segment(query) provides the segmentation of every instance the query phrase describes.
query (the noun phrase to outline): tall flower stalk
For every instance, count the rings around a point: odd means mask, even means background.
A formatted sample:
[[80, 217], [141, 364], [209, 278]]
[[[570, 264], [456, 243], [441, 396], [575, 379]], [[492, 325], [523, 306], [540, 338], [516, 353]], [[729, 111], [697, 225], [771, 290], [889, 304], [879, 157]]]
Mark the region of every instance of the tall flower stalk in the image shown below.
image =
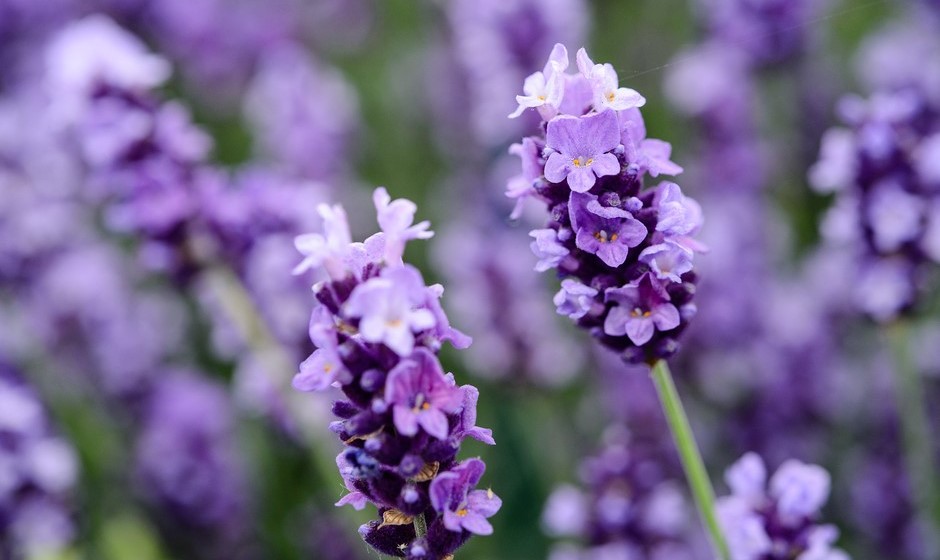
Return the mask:
[[507, 195], [518, 200], [517, 211], [529, 198], [544, 202], [550, 216], [546, 228], [531, 231], [538, 272], [555, 269], [562, 285], [554, 300], [559, 313], [569, 317], [629, 363], [649, 364], [705, 525], [720, 558], [729, 557], [714, 511], [714, 493], [665, 361], [679, 349], [678, 338], [697, 311], [693, 299], [697, 279], [692, 267], [695, 255], [707, 249], [694, 238], [702, 224], [701, 208], [674, 183], [664, 181], [653, 187], [645, 184], [646, 177], [678, 175], [683, 169], [671, 161], [671, 145], [648, 137], [640, 109], [646, 101], [638, 92], [619, 86], [617, 74], [611, 64], [595, 64], [583, 48], [576, 55], [578, 73], [567, 73], [569, 58], [566, 47], [557, 44], [543, 70], [527, 77], [513, 118], [535, 108], [543, 118], [543, 135], [528, 137], [510, 149], [522, 160], [522, 174], [509, 182]]
[[317, 350], [301, 364], [293, 384], [300, 391], [322, 391], [338, 387], [346, 397], [332, 405], [338, 420], [329, 427], [346, 446], [335, 461], [349, 491], [337, 504], [362, 509], [370, 502], [377, 507], [380, 518], [362, 526], [359, 531], [365, 541], [382, 554], [411, 559], [442, 560], [448, 558], [473, 535], [490, 535], [494, 530], [487, 519], [497, 513], [502, 501], [490, 490], [476, 489], [486, 467], [480, 459], [457, 460], [462, 440], [468, 437], [493, 445], [491, 431], [476, 426], [477, 389], [470, 385], [458, 386], [453, 375], [444, 373], [436, 354], [445, 340], [458, 348], [467, 348], [471, 339], [451, 327], [439, 301], [444, 289], [439, 285], [426, 286], [419, 271], [401, 260], [406, 241], [432, 237], [428, 222], [413, 224], [416, 207], [410, 200], [392, 200], [383, 187], [373, 194], [381, 231], [361, 243], [352, 243], [344, 209], [339, 206], [319, 206], [325, 232], [298, 236], [296, 246], [305, 257], [295, 270], [298, 274], [313, 267], [327, 277], [313, 287], [317, 302], [313, 310], [308, 333]]

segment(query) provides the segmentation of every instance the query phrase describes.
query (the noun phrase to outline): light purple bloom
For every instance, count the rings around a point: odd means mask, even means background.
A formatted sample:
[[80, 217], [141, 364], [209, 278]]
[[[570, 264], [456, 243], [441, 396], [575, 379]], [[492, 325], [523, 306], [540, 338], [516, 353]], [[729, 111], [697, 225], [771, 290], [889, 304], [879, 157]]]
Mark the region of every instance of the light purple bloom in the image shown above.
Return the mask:
[[303, 391], [320, 391], [325, 390], [335, 382], [347, 383], [350, 375], [343, 364], [339, 351], [336, 329], [333, 319], [328, 310], [323, 307], [316, 307], [311, 314], [308, 331], [310, 339], [316, 347], [315, 352], [300, 365], [300, 372], [293, 378], [293, 385], [295, 389]]
[[539, 259], [535, 267], [535, 271], [543, 272], [549, 269], [557, 267], [560, 263], [570, 252], [559, 241], [557, 232], [552, 229], [541, 229], [539, 230], [532, 230], [529, 235], [535, 239], [530, 245], [533, 252]]
[[648, 232], [646, 227], [633, 217], [631, 213], [618, 207], [608, 207], [602, 206], [595, 195], [572, 192], [570, 196], [569, 209], [572, 228], [576, 234], [576, 244], [578, 248], [588, 253], [596, 255], [607, 265], [616, 269], [626, 261], [630, 249], [642, 243]]
[[424, 306], [427, 300], [427, 288], [424, 284], [419, 272], [411, 266], [399, 266], [383, 270], [381, 276], [369, 280], [355, 288], [344, 307], [344, 311], [348, 316], [360, 318], [359, 330], [364, 340], [384, 344], [401, 356], [407, 356], [412, 352], [415, 342], [414, 333], [429, 329], [435, 326], [436, 322], [434, 314]]
[[838, 535], [837, 529], [829, 525], [819, 525], [816, 520], [820, 510], [829, 497], [830, 476], [823, 468], [793, 460], [786, 461], [772, 477], [767, 489], [767, 471], [762, 459], [754, 453], [747, 453], [726, 472], [726, 479], [732, 491], [731, 495], [719, 499], [716, 504], [719, 521], [724, 531], [733, 560], [758, 560], [785, 556], [799, 560], [849, 560], [843, 551], [833, 548]]
[[414, 225], [414, 216], [417, 210], [415, 203], [406, 199], [397, 199], [393, 201], [384, 187], [379, 187], [374, 191], [373, 198], [380, 228], [385, 235], [385, 258], [390, 263], [400, 263], [407, 242], [416, 239], [428, 239], [434, 236], [434, 231], [429, 231], [430, 221], [423, 221]]
[[923, 197], [912, 194], [904, 190], [897, 181], [887, 180], [874, 186], [867, 206], [868, 222], [871, 228], [875, 247], [879, 250], [888, 253], [898, 250], [906, 242], [913, 240], [920, 234], [923, 211]]
[[542, 72], [535, 72], [526, 78], [523, 87], [524, 95], [517, 95], [516, 100], [519, 106], [509, 117], [514, 118], [519, 117], [527, 108], [537, 108], [544, 119], [549, 119], [556, 115], [565, 91], [565, 71], [570, 63], [566, 46], [556, 43]]
[[431, 483], [430, 496], [433, 508], [443, 515], [444, 525], [448, 530], [455, 532], [467, 531], [479, 535], [490, 535], [494, 531], [487, 519], [497, 513], [503, 502], [490, 490], [473, 490], [485, 471], [485, 464], [478, 459], [470, 459], [463, 462], [452, 470], [441, 474]]
[[620, 170], [620, 163], [616, 156], [610, 152], [620, 144], [620, 136], [617, 118], [614, 112], [606, 111], [602, 113], [581, 117], [559, 116], [548, 123], [546, 139], [547, 146], [555, 151], [547, 158], [544, 177], [555, 184], [566, 180], [574, 192], [586, 192], [594, 186], [596, 178], [618, 174]]
[[557, 312], [560, 314], [576, 320], [582, 317], [590, 311], [595, 302], [594, 298], [599, 292], [595, 289], [587, 286], [576, 280], [569, 278], [565, 278], [561, 283], [561, 289], [554, 297], [553, 301], [557, 308]]
[[460, 388], [464, 395], [464, 399], [458, 423], [453, 432], [454, 436], [461, 440], [466, 437], [470, 437], [486, 444], [491, 445], [495, 445], [495, 441], [492, 435], [492, 430], [480, 427], [476, 425], [477, 415], [477, 405], [479, 397], [479, 390], [475, 387], [471, 385], [465, 385]]
[[624, 146], [627, 161], [635, 163], [640, 166], [641, 170], [645, 170], [653, 177], [657, 177], [662, 174], [673, 176], [683, 173], [682, 167], [671, 161], [672, 146], [667, 142], [656, 139], [650, 139], [646, 137], [647, 132], [642, 115], [638, 109], [633, 108], [618, 112], [621, 130], [621, 142]]
[[515, 220], [521, 215], [524, 201], [528, 197], [535, 194], [535, 182], [542, 177], [542, 165], [540, 159], [540, 149], [538, 144], [529, 137], [523, 139], [522, 143], [513, 144], [509, 149], [509, 153], [519, 157], [521, 161], [522, 173], [508, 181], [506, 194], [508, 198], [515, 199], [516, 203], [510, 217]]
[[320, 204], [317, 209], [318, 213], [323, 221], [324, 234], [310, 233], [298, 236], [295, 240], [295, 247], [304, 257], [303, 261], [295, 267], [294, 274], [300, 274], [308, 270], [323, 266], [333, 279], [340, 279], [346, 276], [347, 270], [345, 263], [349, 254], [352, 241], [345, 210], [339, 205], [330, 206], [325, 204]]
[[146, 90], [160, 85], [170, 76], [170, 66], [164, 59], [151, 53], [145, 44], [121, 28], [110, 19], [101, 15], [93, 15], [73, 23], [63, 30], [50, 45], [46, 53], [46, 64], [50, 89], [58, 96], [65, 94], [66, 102], [76, 102], [90, 94], [94, 86], [104, 83], [132, 91]]
[[821, 467], [814, 465], [810, 465], [794, 460], [789, 460], [780, 466], [770, 481], [769, 494], [776, 502], [778, 512], [782, 518], [796, 520], [813, 515], [819, 511], [829, 498], [830, 486], [830, 475]]
[[659, 219], [657, 223], [656, 230], [667, 235], [684, 236], [694, 234], [701, 228], [703, 221], [701, 207], [692, 199], [683, 195], [679, 186], [674, 183], [665, 182], [660, 185], [657, 194], [657, 203], [659, 211]]
[[393, 407], [393, 416], [396, 429], [403, 435], [416, 436], [419, 425], [428, 434], [439, 439], [447, 439], [448, 431], [447, 414], [456, 414], [464, 403], [464, 392], [455, 386], [452, 379], [446, 378], [434, 354], [423, 348], [419, 348], [408, 358], [400, 362], [389, 374], [386, 384], [385, 401]]
[[651, 246], [643, 250], [639, 257], [640, 261], [648, 264], [657, 278], [674, 282], [681, 282], [681, 276], [693, 269], [693, 253], [672, 240], [668, 240], [663, 243]]
[[604, 323], [604, 333], [613, 336], [628, 336], [635, 345], [640, 346], [651, 340], [655, 331], [667, 331], [679, 326], [680, 316], [676, 307], [669, 302], [669, 296], [655, 278], [647, 273], [635, 282], [620, 288], [610, 288], [605, 293], [605, 299], [616, 303]]
[[577, 64], [580, 72], [591, 84], [594, 108], [598, 113], [610, 109], [616, 111], [642, 107], [646, 103], [646, 99], [636, 91], [630, 88], [620, 87], [617, 73], [611, 64], [594, 64], [587, 54], [586, 49], [580, 48], [576, 56]]

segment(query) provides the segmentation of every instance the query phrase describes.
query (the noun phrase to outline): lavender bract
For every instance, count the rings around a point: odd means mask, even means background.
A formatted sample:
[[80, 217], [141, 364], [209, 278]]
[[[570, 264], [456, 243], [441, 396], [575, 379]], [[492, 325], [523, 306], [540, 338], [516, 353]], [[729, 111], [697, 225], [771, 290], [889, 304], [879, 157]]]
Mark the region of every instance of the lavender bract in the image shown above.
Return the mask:
[[[695, 313], [694, 295], [696, 278], [691, 264], [695, 253], [705, 250], [694, 238], [702, 224], [701, 209], [673, 183], [664, 182], [653, 188], [645, 187], [645, 177], [679, 173], [683, 170], [669, 160], [670, 145], [648, 138], [639, 108], [646, 100], [633, 90], [619, 88], [611, 65], [594, 64], [582, 48], [576, 56], [580, 74], [565, 74], [569, 57], [563, 44], [554, 47], [548, 65], [529, 79], [526, 95], [518, 98], [521, 110], [535, 106], [545, 120], [545, 137], [530, 137], [510, 150], [522, 159], [523, 174], [510, 181], [507, 195], [520, 201], [532, 197], [545, 203], [550, 217], [546, 228], [532, 231], [534, 251], [539, 258], [536, 270], [555, 268], [565, 283], [557, 298], [560, 313], [566, 314], [629, 362], [651, 362], [671, 356], [678, 348], [677, 339]], [[568, 298], [577, 293], [577, 307], [572, 309]], [[544, 92], [535, 87], [536, 80], [546, 88]]]
[[[317, 349], [302, 366], [293, 383], [298, 390], [323, 390], [337, 385], [347, 398], [333, 404], [333, 411], [340, 419], [330, 427], [347, 446], [336, 461], [349, 492], [337, 505], [351, 504], [358, 510], [371, 503], [377, 507], [382, 518], [362, 526], [359, 531], [365, 541], [382, 554], [413, 559], [441, 560], [453, 554], [472, 534], [489, 534], [493, 530], [486, 519], [497, 512], [501, 502], [491, 491], [475, 490], [485, 467], [479, 459], [456, 462], [461, 443], [467, 436], [493, 445], [491, 432], [475, 425], [478, 391], [470, 385], [458, 386], [452, 374], [444, 374], [436, 354], [444, 340], [461, 349], [471, 344], [469, 338], [451, 327], [439, 303], [443, 290], [439, 285], [426, 286], [419, 271], [401, 261], [406, 241], [431, 237], [427, 221], [412, 225], [416, 207], [409, 200], [392, 200], [383, 187], [375, 191], [375, 205], [382, 230], [362, 243], [352, 243], [343, 208], [321, 205], [319, 211], [324, 220], [324, 234], [308, 234], [297, 238], [296, 246], [306, 256], [297, 271], [315, 268], [328, 276], [314, 287], [317, 303], [312, 313], [309, 334]], [[426, 533], [418, 534], [417, 526], [426, 526]]]

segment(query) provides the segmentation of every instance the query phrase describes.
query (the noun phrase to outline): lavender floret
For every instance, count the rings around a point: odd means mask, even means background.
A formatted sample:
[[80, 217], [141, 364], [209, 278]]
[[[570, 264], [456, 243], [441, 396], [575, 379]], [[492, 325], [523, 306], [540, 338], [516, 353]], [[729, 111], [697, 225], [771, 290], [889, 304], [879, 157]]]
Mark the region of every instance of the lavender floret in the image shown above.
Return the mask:
[[490, 431], [476, 426], [476, 408], [479, 392], [473, 386], [458, 386], [452, 374], [445, 374], [436, 355], [444, 340], [461, 349], [469, 345], [469, 338], [451, 327], [438, 301], [444, 290], [439, 286], [426, 286], [419, 271], [401, 260], [406, 241], [433, 236], [426, 221], [413, 225], [416, 206], [405, 199], [392, 200], [383, 187], [373, 197], [382, 230], [362, 243], [352, 243], [343, 208], [321, 205], [319, 211], [324, 220], [324, 233], [299, 236], [296, 245], [305, 258], [295, 271], [314, 269], [328, 277], [313, 287], [317, 303], [312, 314], [309, 332], [316, 349], [295, 377], [294, 386], [300, 390], [325, 390], [332, 386], [341, 389], [347, 399], [335, 403], [333, 409], [339, 420], [330, 427], [347, 446], [336, 461], [349, 493], [336, 504], [362, 509], [372, 502], [382, 517], [359, 528], [364, 540], [382, 554], [413, 559], [441, 560], [453, 554], [472, 534], [484, 535], [493, 532], [487, 519], [498, 511], [501, 501], [489, 490], [475, 490], [485, 467], [480, 459], [456, 460], [463, 439], [469, 437], [494, 444]]
[[830, 490], [830, 475], [821, 467], [791, 460], [784, 463], [768, 481], [766, 466], [759, 456], [750, 452], [744, 456], [727, 471], [725, 478], [733, 494], [720, 499], [717, 504], [719, 519], [725, 532], [733, 560], [849, 560], [848, 555], [833, 546], [839, 535], [835, 526], [818, 524], [819, 511], [828, 499]]
[[682, 168], [670, 161], [671, 147], [665, 142], [648, 138], [639, 108], [647, 102], [638, 92], [618, 86], [616, 73], [610, 64], [595, 64], [582, 48], [577, 55], [578, 74], [567, 74], [568, 54], [563, 44], [555, 47], [545, 68], [526, 79], [525, 94], [517, 97], [519, 109], [513, 116], [535, 107], [544, 120], [544, 137], [528, 137], [510, 150], [522, 160], [523, 173], [509, 182], [507, 195], [520, 201], [531, 197], [545, 203], [550, 217], [546, 228], [532, 231], [533, 250], [539, 259], [536, 270], [555, 268], [564, 285], [556, 300], [560, 313], [570, 317], [630, 363], [651, 362], [671, 356], [678, 348], [677, 339], [695, 313], [694, 296], [696, 277], [691, 265], [695, 254], [706, 248], [694, 239], [702, 224], [701, 208], [674, 183], [664, 182], [655, 187], [645, 186], [645, 177], [682, 173]]

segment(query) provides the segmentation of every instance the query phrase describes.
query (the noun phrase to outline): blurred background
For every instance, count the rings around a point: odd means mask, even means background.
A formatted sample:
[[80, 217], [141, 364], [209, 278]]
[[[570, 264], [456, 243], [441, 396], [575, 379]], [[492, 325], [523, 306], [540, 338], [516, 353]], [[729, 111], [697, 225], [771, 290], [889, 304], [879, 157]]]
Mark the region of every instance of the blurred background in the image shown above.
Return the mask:
[[[443, 303], [453, 324], [476, 339], [469, 351], [444, 350], [445, 367], [480, 387], [479, 424], [494, 429], [496, 447], [467, 443], [462, 456], [482, 455], [489, 468], [485, 479], [504, 500], [491, 537], [472, 539], [459, 559], [602, 558], [605, 543], [636, 540], [637, 558], [707, 558], [678, 464], [647, 374], [602, 351], [553, 312], [555, 280], [535, 273], [528, 235], [544, 218], [534, 206], [512, 221], [504, 184], [519, 169], [508, 146], [537, 131], [535, 116], [507, 120], [526, 76], [542, 68], [554, 42], [587, 47], [594, 61], [614, 64], [622, 85], [642, 92], [648, 136], [672, 143], [674, 160], [687, 170], [676, 181], [702, 204], [711, 253], [700, 260], [699, 313], [673, 366], [719, 495], [722, 471], [746, 451], [759, 452], [773, 470], [789, 457], [826, 466], [834, 480], [826, 518], [841, 528], [840, 545], [858, 559], [936, 559], [935, 526], [915, 513], [917, 487], [906, 474], [890, 347], [883, 330], [857, 310], [854, 252], [840, 247], [827, 186], [840, 171], [821, 144], [827, 130], [844, 122], [847, 93], [866, 96], [901, 85], [926, 91], [935, 131], [940, 85], [940, 5], [927, 0], [115, 0], [0, 0], [0, 558], [126, 560], [256, 558], [337, 560], [374, 558], [355, 530], [375, 514], [332, 506], [345, 492], [334, 462], [340, 446], [329, 431], [331, 396], [293, 392], [289, 381], [309, 351], [310, 278], [294, 276], [293, 236], [319, 228], [318, 202], [344, 203], [359, 240], [376, 231], [369, 193], [379, 184], [419, 205], [418, 219], [431, 219], [436, 237], [410, 247], [406, 258], [446, 289]], [[919, 278], [917, 299], [883, 278], [864, 285], [868, 314], [884, 319], [902, 307], [914, 317], [897, 326], [936, 426], [940, 327], [929, 267]], [[654, 502], [670, 525], [640, 536], [624, 515]], [[91, 80], [96, 67], [115, 69]]]

